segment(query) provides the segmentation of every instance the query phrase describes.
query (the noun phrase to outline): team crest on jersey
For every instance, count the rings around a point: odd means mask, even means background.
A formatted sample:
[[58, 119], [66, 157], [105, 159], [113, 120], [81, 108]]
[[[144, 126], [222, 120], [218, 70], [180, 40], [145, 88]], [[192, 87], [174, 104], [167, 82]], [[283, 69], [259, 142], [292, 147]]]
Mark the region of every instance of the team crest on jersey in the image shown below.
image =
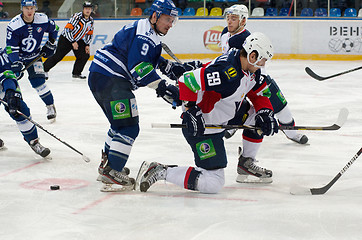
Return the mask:
[[42, 28], [40, 27], [39, 27], [35, 30], [39, 33], [42, 32]]
[[232, 67], [230, 68], [226, 71], [225, 72], [227, 76], [229, 79], [232, 78], [236, 77], [237, 76], [237, 72], [235, 68]]
[[29, 37], [22, 40], [22, 46], [23, 44], [22, 51], [27, 52], [33, 52], [35, 48], [37, 43], [36, 39], [35, 39], [30, 36]]
[[202, 141], [196, 144], [196, 148], [199, 156], [201, 160], [204, 160], [208, 158], [212, 157], [216, 155], [216, 152], [213, 144], [211, 139], [207, 139], [207, 140]]

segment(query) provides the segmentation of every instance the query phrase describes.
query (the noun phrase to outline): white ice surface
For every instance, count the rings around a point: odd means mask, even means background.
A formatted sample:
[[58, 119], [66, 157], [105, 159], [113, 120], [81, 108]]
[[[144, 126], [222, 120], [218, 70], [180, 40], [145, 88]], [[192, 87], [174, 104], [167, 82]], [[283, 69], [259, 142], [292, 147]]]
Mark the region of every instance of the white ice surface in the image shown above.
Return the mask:
[[[147, 193], [134, 192], [122, 193], [100, 193], [101, 183], [96, 181], [101, 151], [108, 127], [108, 122], [93, 98], [86, 81], [74, 82], [71, 77], [72, 62], [60, 62], [50, 73], [48, 84], [54, 95], [58, 114], [57, 121], [51, 125], [45, 117], [46, 109], [25, 76], [20, 82], [24, 98], [31, 110], [33, 118], [47, 130], [80, 151], [91, 159], [91, 163], [85, 163], [80, 155], [38, 128], [41, 143], [51, 149], [52, 160], [44, 160], [37, 156], [23, 140], [15, 124], [1, 106], [0, 115], [0, 138], [4, 140], [7, 149], [0, 151], [0, 239], [61, 240], [80, 239], [84, 240], [113, 239], [190, 239], [194, 240], [205, 239], [277, 239], [362, 239], [362, 197], [361, 158], [357, 160], [331, 189], [323, 196], [293, 196], [289, 192], [291, 186], [320, 187], [329, 182], [362, 147], [362, 89], [361, 70], [322, 82], [312, 79], [303, 71], [307, 65], [323, 76], [340, 72], [359, 66], [361, 62], [333, 62], [276, 60], [269, 63], [268, 72], [278, 83], [288, 101], [297, 125], [323, 126], [332, 124], [336, 121], [340, 108], [347, 107], [350, 113], [347, 122], [340, 130], [328, 132], [316, 131], [305, 132], [309, 138], [309, 144], [302, 146], [290, 141], [281, 133], [265, 139], [258, 155], [259, 165], [274, 170], [274, 183], [266, 185], [236, 184], [237, 147], [241, 144], [241, 131], [226, 142], [229, 163], [226, 169], [226, 187], [217, 195], [207, 195], [182, 189], [169, 183], [159, 182], [152, 186]], [[180, 110], [174, 110], [161, 99], [157, 99], [153, 90], [145, 88], [135, 91], [139, 107], [141, 131], [134, 145], [127, 165], [131, 170], [131, 176], [135, 177], [139, 167], [144, 160], [179, 165], [193, 165], [192, 152], [178, 129], [152, 129], [151, 123], [180, 123]], [[61, 190], [49, 191], [49, 185], [60, 184]]]

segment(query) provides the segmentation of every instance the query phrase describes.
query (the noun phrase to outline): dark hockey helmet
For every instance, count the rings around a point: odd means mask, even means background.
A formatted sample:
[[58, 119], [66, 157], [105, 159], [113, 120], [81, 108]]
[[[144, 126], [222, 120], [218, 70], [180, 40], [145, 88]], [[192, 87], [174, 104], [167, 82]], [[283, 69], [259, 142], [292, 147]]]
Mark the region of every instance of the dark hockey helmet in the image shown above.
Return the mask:
[[93, 8], [93, 4], [91, 2], [85, 1], [83, 4], [83, 8], [88, 7]]
[[33, 6], [37, 7], [37, 3], [36, 0], [22, 0], [21, 3], [21, 9], [24, 7]]
[[157, 19], [162, 15], [160, 14], [164, 14], [177, 18], [178, 14], [178, 12], [175, 5], [172, 0], [155, 0], [150, 8], [150, 13], [151, 17], [154, 12], [158, 13], [157, 14]]

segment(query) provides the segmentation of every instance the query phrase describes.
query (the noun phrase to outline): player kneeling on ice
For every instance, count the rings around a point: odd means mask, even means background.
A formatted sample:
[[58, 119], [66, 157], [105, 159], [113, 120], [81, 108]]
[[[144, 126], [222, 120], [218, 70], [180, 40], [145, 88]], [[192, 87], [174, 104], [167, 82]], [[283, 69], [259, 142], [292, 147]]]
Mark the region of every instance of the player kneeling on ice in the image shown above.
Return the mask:
[[[0, 48], [0, 100], [1, 98], [0, 106], [2, 102], [3, 103], [7, 112], [8, 112], [11, 118], [16, 121], [17, 125], [25, 140], [34, 151], [38, 154], [43, 157], [47, 157], [50, 153], [49, 149], [42, 146], [39, 142], [36, 126], [18, 113], [19, 111], [28, 117], [31, 117], [29, 109], [26, 104], [23, 100], [17, 80], [21, 78], [24, 75], [21, 71], [24, 67], [22, 63], [18, 61], [18, 62], [11, 64], [8, 56], [5, 51]], [[1, 147], [1, 141], [0, 142], [0, 149]]]
[[116, 33], [111, 43], [96, 52], [90, 68], [88, 83], [93, 95], [105, 114], [110, 124], [102, 156], [102, 160], [98, 170], [101, 176], [100, 180], [105, 184], [100, 191], [120, 191], [133, 189], [135, 180], [129, 177], [129, 169], [125, 168], [134, 142], [139, 133], [139, 119], [136, 99], [133, 91], [140, 87], [149, 87], [156, 90], [157, 96], [161, 97], [174, 106], [180, 106], [179, 91], [177, 87], [168, 83], [157, 74], [156, 69], [159, 63], [162, 50], [160, 36], [166, 35], [176, 22], [178, 12], [172, 0], [155, 0], [151, 6], [149, 18], [138, 20], [124, 27]]
[[235, 49], [215, 59], [207, 66], [193, 71], [187, 72], [179, 79], [180, 97], [183, 102], [184, 111], [182, 115], [183, 122], [188, 127], [183, 129], [183, 135], [193, 151], [196, 167], [179, 167], [163, 165], [155, 162], [150, 163], [144, 162], [139, 171], [136, 181], [142, 192], [147, 191], [152, 184], [159, 180], [165, 180], [190, 190], [199, 191], [203, 193], [218, 193], [224, 184], [224, 169], [227, 165], [227, 158], [223, 139], [224, 129], [205, 129], [205, 124], [226, 124], [234, 115], [237, 108], [246, 96], [251, 102], [245, 110], [247, 116], [244, 120], [246, 125], [253, 125], [262, 132], [252, 129], [244, 130], [244, 136], [251, 141], [244, 146], [244, 152], [239, 156], [238, 173], [238, 181], [244, 181], [250, 176], [257, 177], [256, 182], [271, 182], [272, 171], [260, 167], [255, 164], [255, 157], [264, 135], [270, 136], [278, 132], [278, 126], [268, 97], [262, 95], [268, 85], [260, 85], [260, 69], [273, 55], [273, 49], [270, 41], [263, 33], [252, 33], [245, 41], [242, 50]]

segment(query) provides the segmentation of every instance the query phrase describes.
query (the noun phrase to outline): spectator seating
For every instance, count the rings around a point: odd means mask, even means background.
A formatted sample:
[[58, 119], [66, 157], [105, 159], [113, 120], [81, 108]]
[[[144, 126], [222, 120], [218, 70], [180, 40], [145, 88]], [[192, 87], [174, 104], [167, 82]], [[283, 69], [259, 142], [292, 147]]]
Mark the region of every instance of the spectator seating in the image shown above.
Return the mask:
[[330, 17], [341, 17], [341, 9], [339, 8], [331, 8], [330, 11]]
[[[279, 16], [288, 16], [289, 10], [289, 8], [281, 8], [279, 14]], [[291, 11], [290, 15], [294, 14], [292, 12], [294, 10], [291, 10]]]
[[327, 15], [327, 9], [325, 8], [317, 8], [314, 13], [315, 16], [318, 17], [327, 17], [328, 13]]
[[145, 3], [147, 1], [145, 0], [135, 0], [135, 3]]
[[265, 14], [265, 16], [278, 16], [278, 12], [277, 8], [267, 8]]
[[264, 16], [264, 9], [260, 7], [256, 7], [258, 8], [254, 8], [252, 11], [251, 17], [252, 16]]
[[209, 16], [222, 16], [222, 9], [219, 7], [215, 7], [211, 9], [210, 12]]
[[149, 15], [150, 13], [150, 8], [146, 8], [145, 10], [144, 8], [143, 15]]
[[130, 16], [141, 16], [142, 14], [142, 9], [138, 7], [134, 8], [131, 10]]
[[357, 17], [357, 10], [354, 8], [347, 8], [346, 10], [345, 8], [344, 17]]
[[359, 8], [358, 17], [362, 17], [362, 7], [360, 10]]
[[208, 16], [208, 9], [203, 7], [201, 7], [197, 9], [195, 16]]
[[195, 9], [190, 7], [186, 8], [185, 8], [183, 12], [183, 16], [194, 16], [195, 14]]
[[305, 17], [312, 16], [313, 16], [313, 10], [310, 8], [303, 8], [301, 12], [301, 16], [307, 16]]

